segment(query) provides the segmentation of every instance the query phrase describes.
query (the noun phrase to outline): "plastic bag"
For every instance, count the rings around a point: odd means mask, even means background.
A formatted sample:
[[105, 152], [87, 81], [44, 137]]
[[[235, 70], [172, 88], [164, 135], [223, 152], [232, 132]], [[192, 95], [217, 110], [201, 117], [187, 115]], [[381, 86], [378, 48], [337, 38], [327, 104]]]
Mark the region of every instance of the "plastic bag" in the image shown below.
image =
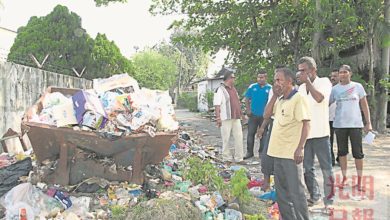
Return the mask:
[[107, 112], [109, 112], [117, 110], [124, 110], [123, 106], [122, 105], [118, 100], [118, 98], [120, 95], [119, 93], [113, 92], [107, 91], [109, 92], [105, 92], [101, 97], [100, 95], [100, 99], [104, 108]]
[[193, 184], [189, 181], [185, 181], [183, 182], [178, 182], [175, 184], [175, 188], [179, 191], [185, 193], [187, 193], [189, 189], [189, 187]]
[[242, 213], [233, 209], [225, 209], [225, 219], [228, 220], [242, 220], [243, 218]]
[[82, 218], [80, 219], [86, 219], [87, 217], [86, 213], [90, 212], [89, 211], [91, 199], [92, 198], [84, 196], [80, 197], [75, 197], [71, 196], [70, 198], [72, 202], [73, 205], [68, 209], [63, 212], [66, 213], [73, 213], [80, 217]]
[[21, 202], [23, 202], [26, 207], [27, 214], [28, 214], [28, 210], [31, 206], [34, 216], [48, 216], [52, 210], [62, 210], [62, 205], [55, 199], [50, 197], [34, 187], [31, 183], [23, 183], [13, 188], [3, 196], [0, 200], [0, 204], [6, 209], [6, 213], [13, 213], [17, 210], [13, 210], [22, 205]]
[[157, 127], [159, 130], [170, 131], [174, 131], [178, 129], [179, 127], [179, 123], [173, 119], [173, 117], [169, 115], [164, 115], [158, 120]]
[[26, 203], [22, 202], [17, 202], [11, 206], [7, 208], [6, 215], [5, 219], [7, 220], [16, 219], [20, 219], [20, 211], [21, 209], [25, 209], [26, 216], [27, 220], [34, 220], [35, 218], [35, 216], [34, 211], [32, 207]]
[[143, 111], [133, 112], [133, 117], [131, 121], [130, 127], [132, 130], [136, 130], [150, 121], [150, 116], [144, 112]]
[[269, 192], [267, 192], [262, 195], [258, 196], [258, 198], [265, 200], [269, 200], [276, 201], [276, 199], [277, 195], [275, 190], [274, 189]]
[[47, 93], [44, 98], [42, 102], [43, 108], [49, 108], [58, 105], [67, 104], [65, 103], [69, 102], [69, 98], [68, 98], [61, 93], [59, 92], [56, 92], [52, 93]]
[[93, 82], [93, 86], [94, 90], [98, 93], [102, 93], [106, 91], [112, 90], [118, 88], [124, 88], [131, 87], [134, 92], [140, 91], [139, 86], [137, 81], [126, 73], [122, 74], [119, 74], [112, 76], [108, 78], [100, 79], [94, 79]]

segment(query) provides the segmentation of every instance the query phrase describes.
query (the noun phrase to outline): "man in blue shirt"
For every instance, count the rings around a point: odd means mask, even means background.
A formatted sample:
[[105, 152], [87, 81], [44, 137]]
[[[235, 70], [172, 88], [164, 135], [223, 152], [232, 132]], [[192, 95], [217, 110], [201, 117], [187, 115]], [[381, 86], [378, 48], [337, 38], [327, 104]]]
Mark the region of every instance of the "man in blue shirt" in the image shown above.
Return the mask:
[[[251, 84], [247, 90], [245, 96], [246, 97], [247, 115], [249, 118], [248, 124], [247, 147], [247, 151], [246, 155], [243, 159], [248, 159], [254, 156], [253, 148], [254, 148], [255, 137], [258, 127], [262, 125], [263, 120], [263, 116], [265, 107], [268, 101], [269, 93], [272, 89], [271, 85], [267, 83], [267, 72], [263, 70], [258, 73], [257, 78], [257, 83]], [[264, 144], [264, 137], [260, 141], [259, 156], [262, 151]]]

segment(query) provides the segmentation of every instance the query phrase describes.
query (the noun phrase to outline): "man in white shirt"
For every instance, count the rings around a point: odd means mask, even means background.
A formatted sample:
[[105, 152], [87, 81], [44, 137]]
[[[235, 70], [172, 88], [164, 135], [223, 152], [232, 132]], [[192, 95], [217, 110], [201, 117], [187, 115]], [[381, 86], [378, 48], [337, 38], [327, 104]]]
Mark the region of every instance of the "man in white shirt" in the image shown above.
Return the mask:
[[[335, 116], [336, 106], [336, 102], [333, 103], [329, 105], [329, 117], [330, 135], [330, 142], [331, 150], [332, 162], [332, 166], [336, 166], [335, 165], [336, 160], [338, 163], [338, 157], [339, 156], [335, 157], [333, 148], [334, 138], [334, 134], [335, 132], [333, 127], [333, 123]], [[339, 69], [334, 69], [331, 73], [330, 77], [330, 81], [331, 81], [333, 87], [339, 83], [338, 70]], [[336, 144], [336, 148], [337, 150], [337, 146]]]
[[324, 195], [323, 200], [326, 208], [333, 204], [334, 190], [334, 180], [331, 159], [329, 137], [330, 133], [329, 124], [329, 99], [332, 87], [330, 80], [327, 77], [321, 78], [317, 76], [317, 66], [315, 60], [311, 57], [302, 57], [298, 63], [298, 70], [300, 73], [300, 82], [302, 83], [299, 88], [299, 93], [308, 99], [310, 111], [311, 111], [312, 119], [310, 123], [310, 132], [304, 148], [304, 162], [303, 160], [305, 182], [310, 195], [308, 201], [308, 205], [311, 206], [318, 203], [321, 195], [319, 186], [315, 176], [314, 159], [316, 155], [323, 174]]
[[[221, 128], [222, 144], [222, 157], [224, 161], [228, 162], [232, 162], [243, 163], [243, 138], [241, 120], [242, 114], [240, 100], [236, 89], [234, 86], [235, 77], [233, 73], [229, 72], [224, 75], [224, 81], [217, 90], [214, 96], [214, 100], [213, 100], [215, 108], [217, 126]], [[234, 139], [234, 153], [232, 156], [230, 149], [228, 145], [231, 134]]]

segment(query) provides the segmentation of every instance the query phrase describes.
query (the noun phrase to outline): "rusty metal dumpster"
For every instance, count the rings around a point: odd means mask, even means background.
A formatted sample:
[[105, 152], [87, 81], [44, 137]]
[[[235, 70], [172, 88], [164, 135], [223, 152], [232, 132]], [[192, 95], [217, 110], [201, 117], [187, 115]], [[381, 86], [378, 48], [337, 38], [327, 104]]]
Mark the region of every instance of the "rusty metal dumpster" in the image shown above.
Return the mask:
[[[143, 171], [146, 165], [160, 163], [168, 153], [172, 140], [177, 134], [174, 132], [167, 133], [163, 132], [158, 132], [154, 138], [145, 133], [133, 134], [128, 136], [124, 136], [116, 140], [112, 140], [99, 136], [99, 133], [84, 131], [76, 131], [70, 128], [59, 128], [44, 124], [25, 121], [22, 124], [22, 130], [27, 133], [38, 162], [40, 163], [47, 159], [54, 160], [59, 159], [55, 171], [47, 177], [46, 181], [63, 185], [73, 185], [78, 183], [85, 179], [92, 177], [97, 177], [104, 178], [111, 181], [126, 181], [139, 184], [143, 184]], [[91, 154], [102, 158], [107, 157], [113, 159], [116, 166], [128, 169], [117, 169], [113, 172], [109, 167], [97, 162], [95, 159], [90, 157]], [[73, 94], [79, 90], [69, 89], [64, 89], [52, 88], [50, 92], [59, 91], [65, 94]], [[38, 109], [40, 103], [38, 102]]]

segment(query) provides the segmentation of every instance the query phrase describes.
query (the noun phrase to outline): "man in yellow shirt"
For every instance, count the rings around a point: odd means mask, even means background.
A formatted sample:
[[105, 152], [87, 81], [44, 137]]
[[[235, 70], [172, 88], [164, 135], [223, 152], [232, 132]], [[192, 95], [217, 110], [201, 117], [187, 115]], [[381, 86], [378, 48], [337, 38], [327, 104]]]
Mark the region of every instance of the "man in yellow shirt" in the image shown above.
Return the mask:
[[274, 84], [273, 88], [274, 94], [266, 108], [264, 117], [265, 121], [259, 130], [260, 132], [267, 123], [273, 112], [274, 118], [273, 128], [267, 154], [274, 158], [274, 163], [275, 185], [277, 193], [277, 200], [281, 214], [283, 219], [309, 219], [306, 197], [304, 192], [303, 177], [303, 150], [309, 131], [309, 127], [310, 115], [307, 100], [294, 89], [295, 74], [290, 70], [286, 68], [280, 68], [275, 71]]

